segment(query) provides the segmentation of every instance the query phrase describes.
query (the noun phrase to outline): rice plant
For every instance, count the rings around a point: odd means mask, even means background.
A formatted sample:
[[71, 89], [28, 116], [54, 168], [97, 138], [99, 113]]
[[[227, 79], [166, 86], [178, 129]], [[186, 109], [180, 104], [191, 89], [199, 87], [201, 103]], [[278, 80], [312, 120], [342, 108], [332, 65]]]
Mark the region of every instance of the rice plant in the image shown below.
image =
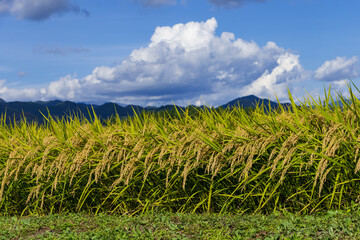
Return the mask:
[[[266, 111], [264, 104], [250, 111], [239, 108], [214, 110], [208, 107], [193, 115], [175, 108], [177, 117], [168, 114], [140, 113], [126, 119], [117, 117], [103, 125], [94, 112], [91, 121], [76, 116], [54, 120], [48, 113], [45, 126], [24, 121], [19, 124], [5, 124], [6, 114], [0, 118], [0, 212], [4, 215], [20, 215], [74, 212], [133, 214], [155, 212], [206, 213], [270, 213], [276, 211], [310, 214], [331, 209], [345, 209], [360, 200], [360, 153], [359, 118], [360, 102], [353, 94], [351, 86], [348, 86], [352, 102], [348, 102], [338, 93], [343, 108], [336, 104], [330, 93], [331, 85], [323, 102], [308, 97], [300, 106], [295, 105], [292, 95], [288, 92], [292, 107], [287, 109], [279, 105], [279, 109]], [[334, 106], [329, 107], [329, 99]]]

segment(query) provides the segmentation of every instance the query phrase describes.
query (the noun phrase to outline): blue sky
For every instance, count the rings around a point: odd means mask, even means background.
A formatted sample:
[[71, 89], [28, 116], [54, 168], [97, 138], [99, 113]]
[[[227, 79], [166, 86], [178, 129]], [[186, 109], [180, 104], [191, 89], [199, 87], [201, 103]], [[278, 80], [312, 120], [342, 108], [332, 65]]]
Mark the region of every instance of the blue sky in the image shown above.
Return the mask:
[[184, 106], [191, 104], [199, 105], [206, 103], [213, 106], [218, 106], [236, 98], [252, 94], [273, 100], [278, 96], [281, 102], [288, 102], [287, 88], [301, 101], [308, 91], [313, 97], [324, 96], [324, 85], [342, 93], [346, 96], [348, 92], [345, 82], [351, 79], [358, 86], [359, 81], [360, 31], [359, 0], [340, 1], [334, 0], [96, 0], [0, 0], [0, 98], [9, 101], [66, 100], [91, 103], [115, 102], [126, 105], [130, 104], [159, 106], [173, 103]]

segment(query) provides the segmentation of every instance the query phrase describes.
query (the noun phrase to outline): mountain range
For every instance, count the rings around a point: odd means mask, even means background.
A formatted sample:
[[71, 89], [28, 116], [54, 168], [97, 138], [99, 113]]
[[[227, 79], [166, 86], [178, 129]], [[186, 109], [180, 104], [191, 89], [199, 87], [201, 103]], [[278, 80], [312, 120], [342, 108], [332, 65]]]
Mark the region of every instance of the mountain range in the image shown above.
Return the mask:
[[[0, 98], [0, 116], [4, 116], [6, 112], [6, 121], [7, 123], [15, 121], [18, 122], [25, 116], [27, 122], [35, 121], [40, 124], [45, 122], [43, 115], [48, 116], [48, 110], [53, 118], [62, 118], [62, 117], [81, 113], [85, 118], [90, 119], [93, 114], [89, 115], [89, 112], [92, 113], [92, 107], [97, 115], [102, 121], [109, 118], [117, 113], [120, 118], [125, 118], [134, 114], [134, 110], [138, 113], [143, 111], [147, 112], [152, 111], [152, 112], [169, 111], [174, 110], [174, 107], [184, 110], [187, 108], [203, 109], [208, 107], [203, 105], [199, 107], [192, 105], [185, 107], [171, 105], [167, 105], [159, 107], [143, 107], [136, 105], [131, 105], [125, 106], [114, 103], [105, 103], [101, 105], [88, 104], [84, 103], [77, 103], [69, 101], [51, 100], [53, 101], [20, 102], [20, 101], [7, 102]], [[214, 109], [223, 108], [231, 108], [238, 106], [245, 108], [254, 108], [257, 103], [263, 103], [266, 110], [268, 110], [269, 100], [259, 98], [253, 95], [249, 95], [235, 99]], [[270, 105], [272, 109], [277, 109], [279, 103], [270, 101]], [[291, 103], [280, 103], [284, 107], [291, 107]]]

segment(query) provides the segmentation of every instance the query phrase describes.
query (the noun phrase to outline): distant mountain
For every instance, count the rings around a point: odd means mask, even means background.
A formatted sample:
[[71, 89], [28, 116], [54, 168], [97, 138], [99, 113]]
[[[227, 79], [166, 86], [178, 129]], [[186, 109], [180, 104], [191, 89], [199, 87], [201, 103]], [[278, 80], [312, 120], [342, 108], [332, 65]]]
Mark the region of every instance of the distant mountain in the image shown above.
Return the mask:
[[[279, 104], [276, 102], [270, 101], [267, 99], [262, 99], [257, 97], [253, 95], [248, 95], [250, 96], [247, 96], [235, 99], [225, 104], [220, 106], [221, 107], [225, 109], [228, 108], [238, 107], [239, 106], [243, 108], [254, 108], [257, 106], [255, 105], [261, 106], [261, 104], [264, 104], [264, 107], [267, 111], [269, 106], [269, 101], [272, 109], [277, 109]], [[289, 103], [283, 103], [282, 106], [286, 107], [290, 107], [292, 105]]]
[[[174, 113], [174, 105], [167, 105], [159, 107], [143, 107], [135, 105], [122, 106], [114, 103], [105, 103], [101, 105], [96, 105], [84, 103], [78, 103], [67, 101], [54, 100], [52, 101], [20, 102], [21, 101], [10, 102], [0, 101], [0, 115], [4, 115], [6, 110], [7, 122], [13, 122], [15, 116], [15, 121], [18, 122], [23, 118], [23, 114], [26, 118], [27, 122], [35, 121], [39, 123], [43, 123], [46, 121], [41, 113], [43, 113], [47, 118], [49, 112], [54, 119], [58, 118], [60, 119], [69, 115], [73, 116], [74, 114], [89, 119], [93, 117], [92, 108], [98, 117], [102, 120], [108, 119], [117, 113], [121, 119], [129, 116], [133, 116], [134, 110], [138, 113], [143, 112], [141, 111], [152, 112], [169, 111]], [[253, 95], [251, 95], [235, 99], [225, 104], [220, 106], [225, 109], [240, 106], [244, 108], [254, 107], [258, 103], [264, 103], [266, 109], [268, 109], [269, 104], [269, 100], [265, 99], [261, 99]], [[191, 105], [186, 108], [193, 109], [203, 109], [208, 107], [202, 106], [198, 107]], [[270, 101], [270, 106], [275, 109], [278, 107], [278, 103]], [[185, 107], [175, 106], [179, 109], [185, 110]], [[290, 103], [286, 103], [282, 106], [290, 106]]]
[[4, 100], [0, 98], [0, 103], [5, 103], [5, 101]]
[[[131, 106], [123, 107], [113, 103], [107, 103], [99, 106], [95, 105], [90, 105], [82, 103], [76, 103], [68, 101], [62, 101], [54, 100], [56, 101], [43, 102], [37, 101], [39, 102], [10, 102], [0, 103], [0, 115], [4, 115], [6, 111], [7, 120], [13, 122], [15, 116], [15, 121], [18, 122], [23, 118], [23, 114], [26, 118], [27, 122], [35, 121], [39, 123], [44, 123], [45, 121], [43, 114], [48, 118], [48, 111], [54, 119], [58, 118], [60, 119], [63, 117], [77, 115], [89, 119], [93, 117], [93, 108], [96, 114], [99, 118], [103, 120], [115, 115], [117, 112], [121, 118], [133, 115], [133, 110]], [[141, 112], [143, 108], [137, 106], [133, 106], [137, 112]]]

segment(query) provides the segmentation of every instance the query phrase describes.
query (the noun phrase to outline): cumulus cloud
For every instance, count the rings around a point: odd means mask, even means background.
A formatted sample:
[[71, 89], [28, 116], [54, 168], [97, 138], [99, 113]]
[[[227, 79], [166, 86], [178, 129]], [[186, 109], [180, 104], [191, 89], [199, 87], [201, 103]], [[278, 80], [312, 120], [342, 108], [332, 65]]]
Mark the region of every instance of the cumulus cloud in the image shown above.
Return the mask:
[[200, 99], [212, 105], [218, 105], [241, 96], [253, 94], [262, 97], [275, 99], [274, 94], [287, 100], [287, 86], [304, 78], [306, 72], [302, 67], [299, 61], [299, 57], [278, 46], [273, 42], [269, 42], [264, 46], [259, 46], [254, 42], [235, 37], [233, 33], [224, 32], [219, 37], [215, 34], [218, 24], [213, 17], [205, 22], [189, 22], [185, 24], [177, 24], [173, 26], [157, 27], [148, 46], [133, 50], [131, 54], [118, 65], [114, 67], [102, 66], [95, 68], [92, 73], [82, 78], [74, 77], [70, 75], [50, 83], [48, 87], [38, 92], [41, 98], [52, 99], [56, 98], [77, 101], [112, 101], [126, 104], [155, 105], [172, 104], [172, 101], [183, 106], [199, 103]]
[[44, 20], [55, 14], [61, 14], [66, 12], [70, 12], [82, 13], [86, 15], [90, 15], [87, 11], [72, 3], [68, 0], [30, 0], [32, 1], [26, 0], [0, 0], [0, 13], [6, 14], [10, 14], [15, 16], [19, 19], [36, 20], [34, 21]]
[[183, 106], [190, 104], [200, 105], [206, 103], [213, 106], [217, 106], [239, 97], [253, 94], [259, 97], [276, 100], [275, 93], [281, 101], [288, 101], [287, 87], [298, 95], [302, 81], [314, 79], [330, 81], [338, 88], [344, 88], [344, 79], [358, 76], [359, 66], [357, 57], [348, 58], [342, 57], [327, 61], [314, 72], [303, 69], [298, 56], [272, 42], [268, 42], [264, 46], [260, 46], [254, 42], [235, 37], [234, 33], [224, 32], [217, 36], [216, 31], [218, 24], [214, 17], [204, 22], [191, 22], [156, 28], [148, 45], [138, 49], [133, 50], [131, 54], [116, 66], [98, 66], [88, 76], [80, 77], [69, 75], [51, 83], [46, 87], [39, 90], [35, 89], [25, 89], [19, 90], [6, 87], [5, 80], [0, 80], [0, 97], [7, 101], [18, 100], [48, 100], [53, 99], [68, 100], [80, 102], [116, 102], [126, 104], [148, 105], [159, 106], [173, 103]]
[[[266, 94], [272, 92], [277, 92], [279, 88], [285, 90], [287, 86], [293, 82], [302, 80], [306, 75], [306, 73], [299, 63], [299, 55], [293, 55], [289, 53], [285, 53], [277, 59], [277, 65], [271, 71], [267, 70], [257, 79], [248, 86], [246, 86], [246, 91], [252, 92], [253, 94], [258, 96]], [[280, 91], [278, 95], [280, 98], [284, 98], [288, 95], [284, 91]]]
[[288, 100], [287, 89], [291, 84], [301, 80], [308, 76], [299, 61], [299, 57], [278, 46], [273, 42], [269, 42], [264, 46], [259, 46], [254, 42], [236, 38], [233, 33], [225, 32], [219, 36], [215, 34], [218, 24], [214, 17], [204, 22], [189, 22], [185, 24], [177, 24], [173, 26], [157, 27], [148, 46], [133, 50], [130, 55], [115, 67], [101, 66], [95, 68], [92, 73], [82, 78], [79, 78], [69, 75], [51, 83], [40, 91], [32, 89], [25, 89], [23, 96], [20, 90], [9, 89], [3, 84], [0, 88], [0, 97], [6, 100], [17, 98], [31, 100], [39, 100], [56, 99], [78, 101], [116, 102], [125, 104], [152, 105], [159, 106], [173, 103], [183, 106], [190, 104], [208, 103], [213, 106], [217, 106], [238, 97], [254, 94], [260, 97], [275, 99], [275, 93], [280, 99]]
[[0, 98], [2, 98], [7, 101], [29, 100], [38, 100], [41, 96], [38, 90], [33, 88], [29, 89], [15, 89], [9, 88], [5, 85], [6, 81], [6, 79], [0, 79]]
[[210, 3], [216, 5], [214, 6], [230, 8], [235, 8], [243, 6], [245, 4], [253, 2], [264, 2], [268, 0], [209, 0]]
[[81, 47], [58, 47], [50, 48], [38, 47], [34, 49], [34, 52], [39, 53], [48, 54], [59, 55], [63, 55], [63, 56], [71, 54], [76, 54], [85, 53], [89, 52], [89, 49]]
[[330, 81], [336, 81], [346, 79], [350, 79], [354, 77], [358, 77], [360, 68], [358, 57], [355, 56], [349, 59], [345, 57], [337, 57], [337, 58], [333, 60], [327, 61], [316, 70], [314, 74], [314, 78], [319, 80]]
[[323, 79], [330, 81], [340, 88], [345, 87], [341, 79], [358, 76], [359, 66], [357, 57], [350, 58], [340, 57], [326, 62], [314, 72], [306, 71], [300, 63], [298, 56], [272, 42], [268, 42], [264, 46], [260, 46], [254, 42], [235, 37], [234, 33], [224, 32], [217, 36], [216, 31], [218, 24], [214, 17], [204, 22], [191, 22], [156, 28], [148, 45], [132, 51], [130, 55], [117, 65], [113, 67], [103, 66], [96, 67], [91, 73], [83, 77], [68, 75], [39, 90], [34, 88], [18, 90], [6, 87], [5, 80], [0, 80], [0, 97], [6, 101], [21, 100], [49, 100], [53, 99], [68, 100], [79, 102], [115, 102], [125, 104], [130, 104], [159, 106], [173, 103], [183, 106], [190, 104], [200, 105], [206, 103], [212, 106], [218, 106], [236, 98], [252, 94], [262, 98], [269, 98], [276, 101], [275, 93], [281, 102], [288, 101], [287, 87], [292, 92], [295, 99], [301, 95], [299, 86], [304, 80]]

